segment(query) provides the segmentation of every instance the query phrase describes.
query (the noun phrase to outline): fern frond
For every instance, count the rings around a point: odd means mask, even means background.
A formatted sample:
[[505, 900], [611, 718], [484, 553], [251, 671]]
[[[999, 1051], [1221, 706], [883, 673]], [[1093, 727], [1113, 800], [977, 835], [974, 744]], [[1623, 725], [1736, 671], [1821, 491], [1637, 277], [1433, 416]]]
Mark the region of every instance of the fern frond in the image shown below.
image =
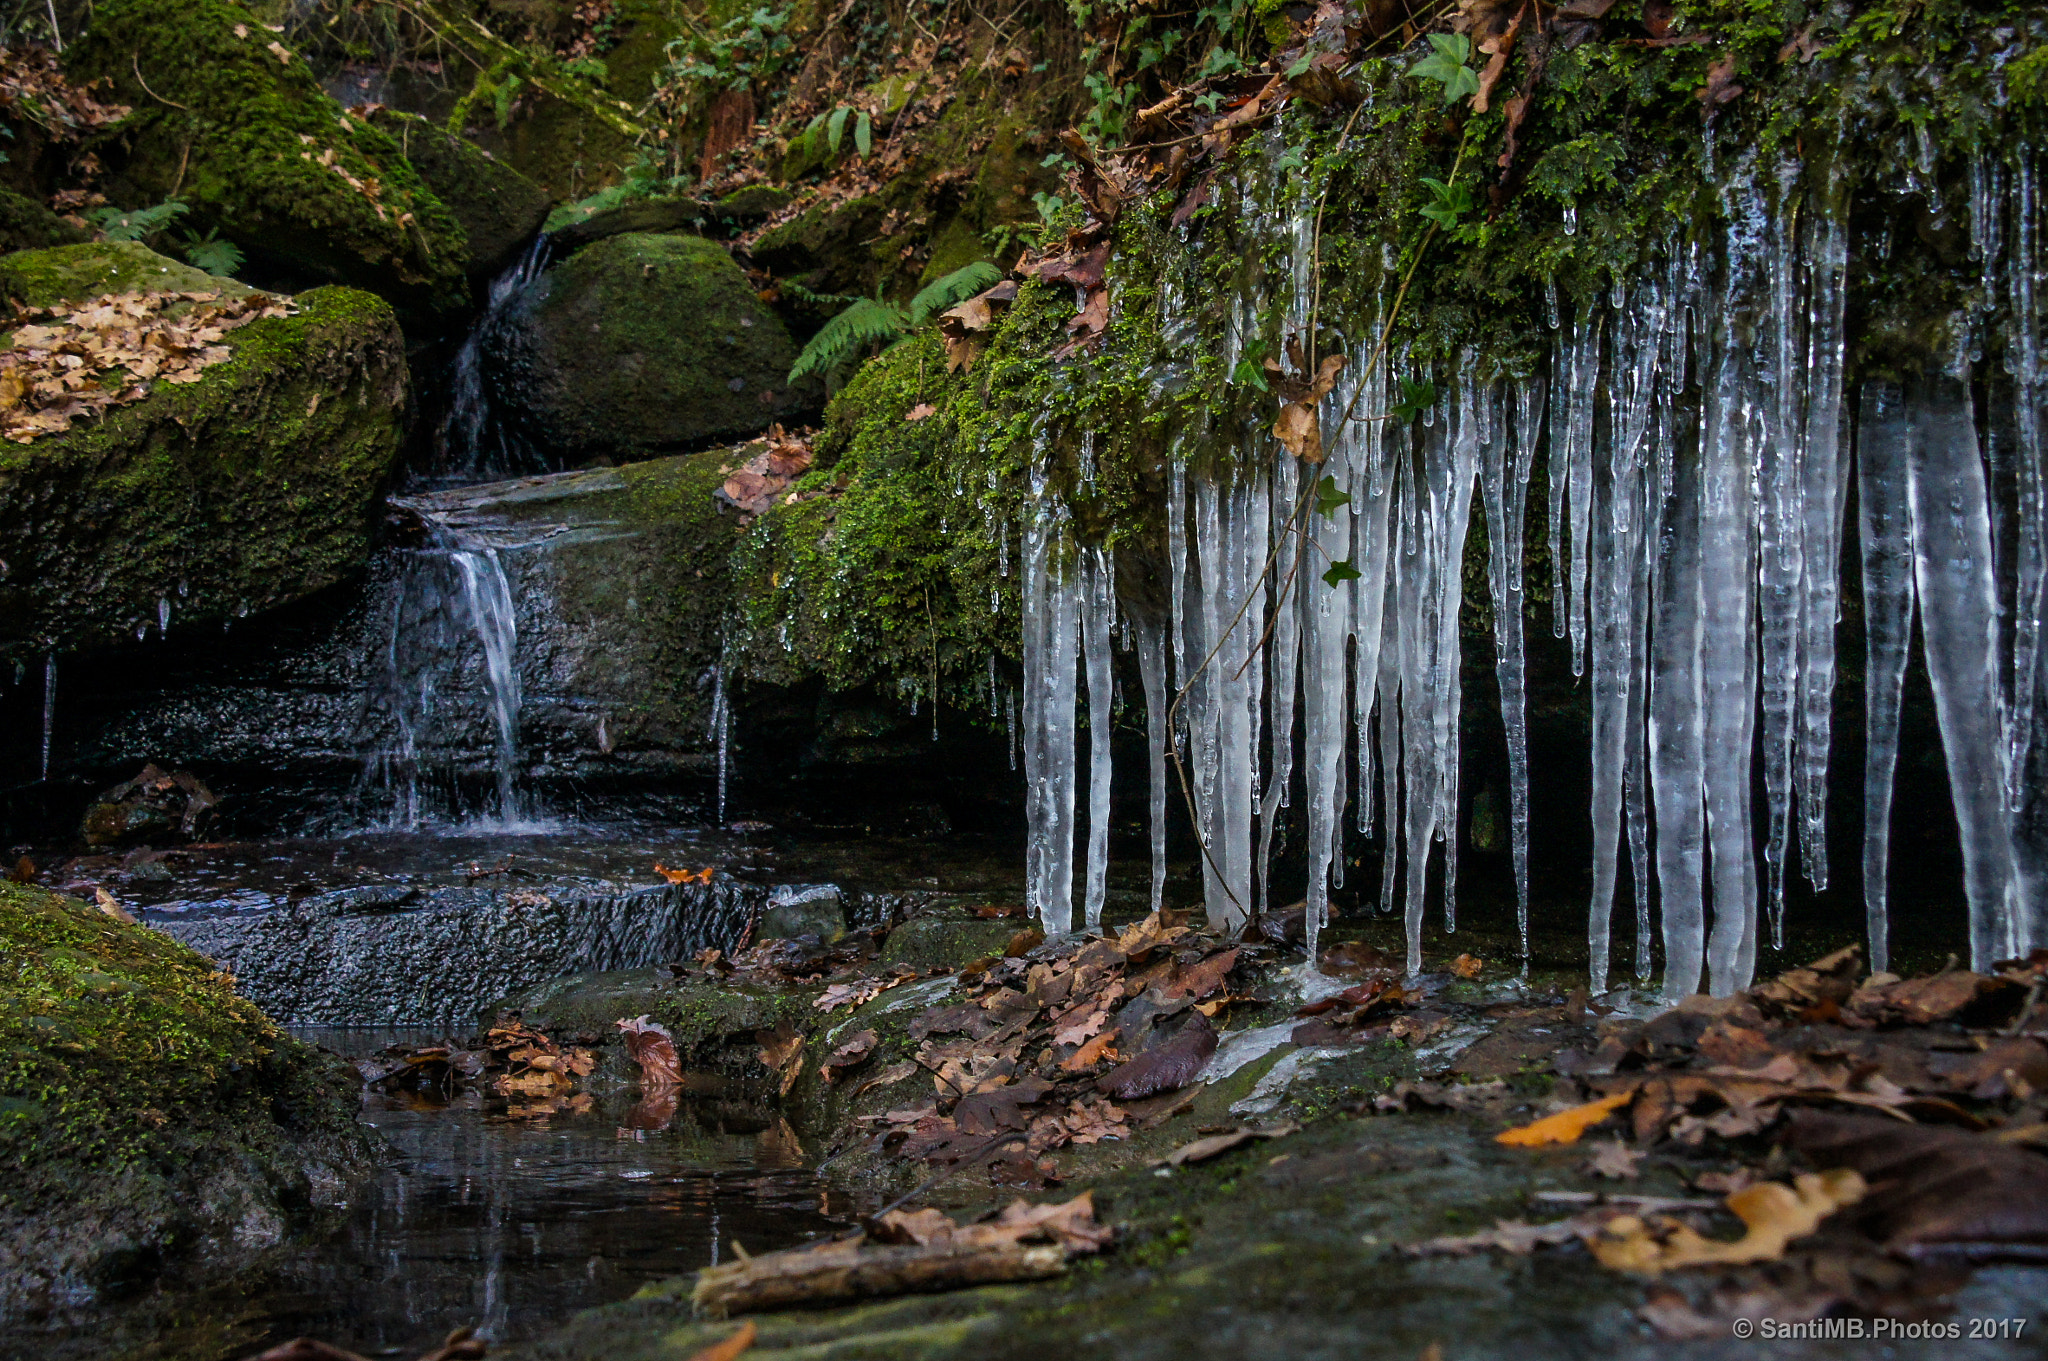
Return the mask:
[[1002, 278], [1002, 271], [989, 261], [979, 261], [954, 271], [938, 279], [914, 296], [909, 307], [909, 328], [915, 329], [937, 313], [953, 306], [985, 290]]
[[866, 345], [899, 339], [907, 329], [907, 320], [902, 310], [890, 304], [873, 299], [860, 299], [830, 319], [802, 350], [789, 374], [788, 381], [793, 383], [810, 374], [824, 374]]

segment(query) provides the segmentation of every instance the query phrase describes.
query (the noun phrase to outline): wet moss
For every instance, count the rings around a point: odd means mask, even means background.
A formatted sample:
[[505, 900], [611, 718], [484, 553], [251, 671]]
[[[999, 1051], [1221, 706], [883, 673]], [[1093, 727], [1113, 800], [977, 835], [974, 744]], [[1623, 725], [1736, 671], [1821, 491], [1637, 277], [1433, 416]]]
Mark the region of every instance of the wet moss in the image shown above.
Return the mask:
[[[390, 306], [368, 293], [324, 287], [299, 296], [294, 316], [255, 321], [230, 335], [231, 357], [188, 385], [160, 384], [148, 398], [67, 432], [0, 448], [0, 555], [10, 566], [0, 585], [0, 657], [22, 658], [107, 643], [170, 616], [182, 622], [228, 619], [304, 596], [355, 571], [367, 557], [371, 507], [398, 454], [409, 399], [402, 341]], [[146, 279], [132, 269], [134, 252], [82, 245], [13, 259], [1, 274], [31, 293], [73, 290], [76, 278]]]
[[0, 1184], [0, 1260], [7, 1283], [0, 1300], [54, 1286], [93, 1287], [142, 1271], [179, 1242], [200, 1251], [245, 1223], [244, 1236], [276, 1237], [288, 1213], [366, 1162], [370, 1143], [354, 1123], [354, 1074], [280, 1032], [209, 961], [167, 937], [44, 890], [0, 883], [0, 1154], [13, 1170]]
[[102, 154], [120, 167], [113, 186], [139, 207], [176, 195], [192, 203], [196, 217], [257, 255], [318, 277], [362, 286], [409, 305], [435, 309], [466, 306], [468, 250], [462, 228], [409, 164], [394, 137], [344, 113], [300, 60], [238, 0], [112, 0], [98, 7], [86, 35], [66, 51], [67, 71], [78, 80], [103, 79], [135, 112], [107, 135]]

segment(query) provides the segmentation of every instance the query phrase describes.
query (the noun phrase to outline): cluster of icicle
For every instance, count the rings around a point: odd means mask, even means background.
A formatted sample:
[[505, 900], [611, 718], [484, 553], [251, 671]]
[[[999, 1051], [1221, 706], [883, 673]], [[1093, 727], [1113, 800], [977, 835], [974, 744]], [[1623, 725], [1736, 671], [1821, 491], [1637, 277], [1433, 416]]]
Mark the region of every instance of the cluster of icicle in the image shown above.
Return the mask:
[[[1666, 996], [1733, 991], [1752, 979], [1761, 923], [1778, 939], [1796, 826], [1798, 866], [1817, 890], [1827, 885], [1826, 805], [1844, 533], [1856, 535], [1869, 637], [1864, 869], [1873, 967], [1887, 965], [1886, 860], [1901, 688], [1916, 606], [1962, 839], [1975, 966], [2048, 943], [2040, 825], [2045, 743], [2036, 743], [2044, 569], [2037, 166], [1976, 166], [1971, 222], [1991, 307], [1959, 323], [1957, 355], [1924, 382], [1844, 392], [1847, 185], [1748, 153], [1725, 170], [1724, 224], [1709, 239], [1671, 243], [1662, 263], [1581, 314], [1559, 316], [1548, 375], [1497, 377], [1468, 354], [1418, 423], [1389, 419], [1388, 363], [1354, 367], [1320, 408], [1328, 461], [1305, 467], [1259, 431], [1221, 483], [1174, 463], [1166, 512], [1171, 618], [1152, 626], [1131, 610], [1148, 708], [1155, 904], [1163, 881], [1169, 742], [1185, 756], [1212, 921], [1234, 927], [1266, 904], [1273, 825], [1294, 789], [1306, 791], [1310, 952], [1341, 877], [1344, 804], [1385, 844], [1381, 910], [1401, 900], [1414, 972], [1436, 846], [1444, 928], [1455, 929], [1462, 570], [1476, 500], [1489, 530], [1488, 580], [1510, 780], [1510, 843], [1526, 960], [1530, 806], [1524, 675], [1523, 512], [1538, 460], [1547, 468], [1554, 627], [1591, 683], [1594, 858], [1589, 934], [1591, 982], [1606, 990], [1623, 838], [1634, 883], [1634, 970], [1647, 979], [1660, 930]], [[1115, 578], [1106, 553], [1075, 542], [1041, 439], [1022, 533], [1029, 901], [1049, 932], [1072, 926], [1078, 809], [1077, 690], [1085, 675], [1091, 715], [1108, 717]], [[1097, 924], [1104, 901], [1110, 773], [1108, 721], [1091, 721], [1082, 922]], [[1969, 385], [1987, 338], [2004, 352], [2011, 412], [1978, 430]], [[1305, 329], [1312, 204], [1281, 216], [1295, 243], [1287, 328]], [[1238, 299], [1225, 342], [1230, 364], [1264, 299]], [[1751, 791], [1759, 754], [1765, 800], [1759, 829]], [[1358, 574], [1326, 584], [1333, 562]]]

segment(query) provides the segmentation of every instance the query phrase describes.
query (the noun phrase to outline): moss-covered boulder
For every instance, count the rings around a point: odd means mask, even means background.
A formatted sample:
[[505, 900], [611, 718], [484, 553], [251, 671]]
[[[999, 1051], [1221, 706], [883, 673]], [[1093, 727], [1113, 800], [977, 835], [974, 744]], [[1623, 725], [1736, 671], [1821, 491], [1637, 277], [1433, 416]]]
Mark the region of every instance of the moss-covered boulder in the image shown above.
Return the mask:
[[537, 438], [569, 459], [673, 450], [708, 440], [751, 434], [803, 408], [804, 398], [784, 381], [797, 351], [781, 321], [759, 298], [725, 248], [697, 237], [627, 233], [597, 242], [541, 275], [510, 307], [504, 323], [488, 339], [496, 399], [523, 413]]
[[[409, 404], [403, 341], [390, 306], [366, 293], [328, 286], [298, 296], [295, 315], [254, 321], [227, 335], [231, 356], [184, 385], [161, 383], [145, 399], [63, 432], [0, 447], [0, 657], [15, 659], [101, 644], [172, 619], [220, 620], [298, 599], [357, 570], [368, 552], [370, 510], [400, 448]], [[233, 287], [132, 244], [104, 243], [17, 254], [0, 262], [0, 291], [37, 307], [145, 288]]]
[[333, 1197], [373, 1156], [371, 1139], [355, 1121], [356, 1093], [353, 1071], [279, 1031], [203, 957], [162, 935], [47, 891], [0, 883], [0, 1164], [0, 1309], [32, 1308], [154, 1275], [173, 1259], [187, 1267], [276, 1242], [299, 1213]]
[[11, 189], [0, 187], [0, 251], [10, 252], [83, 242], [88, 239], [88, 233], [66, 221], [46, 206]]
[[324, 280], [361, 286], [414, 309], [458, 308], [467, 303], [468, 248], [462, 226], [409, 165], [398, 141], [378, 127], [348, 115], [327, 95], [304, 62], [238, 0], [112, 0], [97, 7], [86, 35], [65, 52], [67, 73], [76, 81], [108, 80], [114, 98], [135, 108], [104, 147], [109, 197], [136, 208], [177, 196], [190, 204], [197, 222], [215, 228], [249, 252], [252, 268], [311, 283]]
[[459, 223], [466, 236], [471, 274], [490, 278], [511, 264], [539, 232], [552, 206], [547, 192], [523, 174], [464, 139], [418, 116], [381, 108], [368, 116], [372, 124], [396, 139], [406, 159]]

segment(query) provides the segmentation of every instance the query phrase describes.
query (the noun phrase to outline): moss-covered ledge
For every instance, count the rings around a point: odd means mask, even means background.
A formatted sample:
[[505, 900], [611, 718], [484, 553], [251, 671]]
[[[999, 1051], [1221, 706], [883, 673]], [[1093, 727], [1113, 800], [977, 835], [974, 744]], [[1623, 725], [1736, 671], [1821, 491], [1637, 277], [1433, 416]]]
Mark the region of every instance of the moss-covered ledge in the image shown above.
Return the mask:
[[166, 937], [52, 892], [0, 883], [0, 1166], [0, 1309], [29, 1308], [150, 1278], [175, 1264], [182, 1271], [276, 1242], [303, 1212], [334, 1197], [374, 1156], [370, 1135], [354, 1121], [357, 1082], [345, 1064], [283, 1034], [201, 956]]
[[[15, 660], [99, 645], [172, 620], [222, 620], [287, 603], [357, 571], [368, 553], [371, 509], [400, 449], [410, 402], [403, 340], [390, 306], [370, 294], [331, 286], [301, 294], [294, 315], [251, 322], [228, 336], [233, 355], [188, 385], [159, 384], [146, 399], [66, 432], [0, 447], [0, 658]], [[35, 305], [139, 287], [189, 288], [194, 271], [135, 246], [104, 243], [17, 254], [0, 261], [0, 289]]]

